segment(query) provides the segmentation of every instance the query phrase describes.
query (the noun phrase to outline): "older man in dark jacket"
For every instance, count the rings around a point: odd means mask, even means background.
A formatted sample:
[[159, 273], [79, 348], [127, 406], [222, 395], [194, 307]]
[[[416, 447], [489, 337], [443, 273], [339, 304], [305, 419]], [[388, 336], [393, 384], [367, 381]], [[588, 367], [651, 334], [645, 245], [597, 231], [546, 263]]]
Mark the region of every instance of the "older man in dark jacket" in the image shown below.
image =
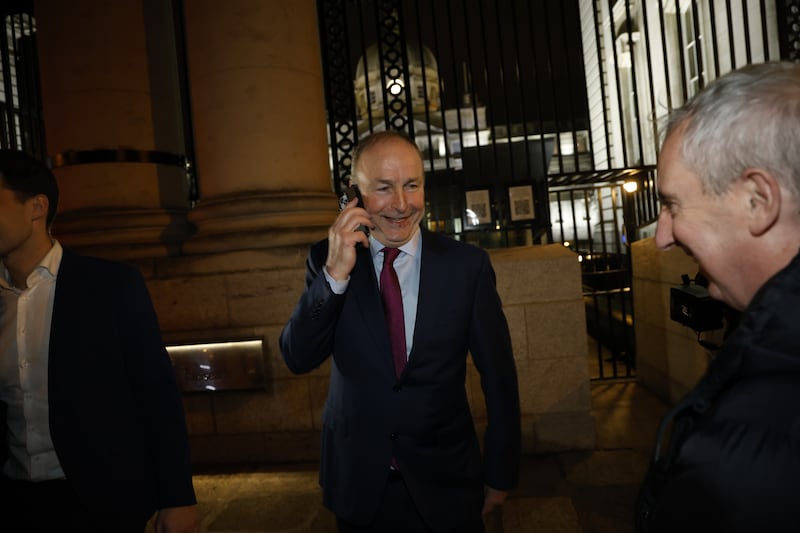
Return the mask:
[[[800, 323], [800, 154], [800, 64], [770, 63], [743, 68], [717, 80], [671, 117], [659, 162], [659, 191], [662, 202], [655, 243], [662, 248], [678, 245], [697, 260], [701, 272], [709, 279], [709, 294], [743, 313], [735, 330], [731, 333], [698, 385], [668, 414], [660, 430], [655, 456], [637, 504], [637, 530], [641, 532], [715, 531], [728, 532], [784, 532], [800, 530], [800, 335], [797, 328]], [[671, 422], [672, 436], [668, 447], [661, 449], [661, 442]]]

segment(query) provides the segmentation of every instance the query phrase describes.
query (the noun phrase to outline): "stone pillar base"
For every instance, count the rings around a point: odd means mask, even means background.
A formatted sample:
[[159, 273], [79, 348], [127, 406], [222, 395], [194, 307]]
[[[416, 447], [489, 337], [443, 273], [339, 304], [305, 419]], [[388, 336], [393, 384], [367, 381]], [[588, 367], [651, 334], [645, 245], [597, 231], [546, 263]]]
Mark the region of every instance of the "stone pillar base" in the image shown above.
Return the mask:
[[337, 215], [337, 201], [333, 193], [286, 192], [255, 191], [202, 200], [189, 215], [189, 219], [197, 228], [197, 233], [184, 244], [183, 251], [187, 254], [202, 254], [228, 252], [237, 250], [307, 245], [326, 236], [327, 230]]
[[193, 230], [186, 220], [186, 209], [146, 209], [138, 210], [116, 209], [84, 209], [58, 215], [54, 224], [55, 236], [62, 244], [82, 253], [119, 260], [174, 256], [178, 254], [181, 244]]

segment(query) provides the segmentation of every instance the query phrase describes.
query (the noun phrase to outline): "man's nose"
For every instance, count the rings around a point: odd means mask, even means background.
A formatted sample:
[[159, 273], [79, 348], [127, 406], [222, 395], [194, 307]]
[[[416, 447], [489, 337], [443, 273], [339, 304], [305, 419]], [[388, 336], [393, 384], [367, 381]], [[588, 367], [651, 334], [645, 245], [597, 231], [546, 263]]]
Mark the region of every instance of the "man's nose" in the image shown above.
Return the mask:
[[658, 217], [655, 238], [656, 245], [659, 249], [666, 250], [675, 244], [672, 229], [672, 218], [666, 210], [662, 210]]
[[395, 193], [394, 198], [393, 207], [399, 211], [404, 211], [407, 204], [406, 193], [401, 189]]

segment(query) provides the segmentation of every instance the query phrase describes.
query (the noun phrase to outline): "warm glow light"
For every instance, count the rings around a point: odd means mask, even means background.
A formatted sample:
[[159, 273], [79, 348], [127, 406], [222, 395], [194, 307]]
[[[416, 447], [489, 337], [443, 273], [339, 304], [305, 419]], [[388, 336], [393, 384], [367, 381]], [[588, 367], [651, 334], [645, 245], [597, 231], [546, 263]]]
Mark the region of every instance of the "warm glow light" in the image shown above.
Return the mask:
[[242, 341], [226, 342], [173, 346], [167, 346], [167, 351], [171, 353], [178, 354], [185, 352], [194, 352], [199, 351], [204, 353], [227, 350], [238, 347], [251, 349], [256, 348], [260, 349], [262, 341], [260, 340], [251, 340], [249, 341]]
[[634, 181], [627, 181], [623, 183], [623, 188], [626, 192], [631, 193], [633, 193], [637, 191], [638, 187], [638, 182]]
[[182, 392], [261, 389], [266, 384], [263, 369], [263, 339], [249, 339], [247, 340], [175, 345], [166, 347], [173, 365], [179, 389]]
[[476, 213], [472, 210], [470, 209], [466, 209], [466, 214], [469, 225], [475, 226], [480, 224], [479, 218]]
[[404, 83], [402, 79], [397, 78], [390, 80], [387, 84], [387, 88], [390, 94], [394, 96], [399, 95], [402, 91], [404, 87]]

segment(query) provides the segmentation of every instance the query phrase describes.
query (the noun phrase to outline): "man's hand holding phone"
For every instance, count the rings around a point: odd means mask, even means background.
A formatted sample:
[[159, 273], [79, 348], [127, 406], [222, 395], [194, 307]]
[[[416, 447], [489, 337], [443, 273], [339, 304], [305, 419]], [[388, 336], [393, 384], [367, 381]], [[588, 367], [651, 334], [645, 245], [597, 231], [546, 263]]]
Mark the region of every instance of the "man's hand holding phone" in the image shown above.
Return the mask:
[[343, 281], [348, 277], [355, 265], [357, 248], [359, 244], [365, 247], [369, 247], [368, 233], [371, 222], [370, 216], [363, 207], [363, 201], [355, 188], [351, 187], [343, 196], [340, 202], [341, 212], [329, 230], [329, 247], [326, 265], [328, 273], [334, 280]]

